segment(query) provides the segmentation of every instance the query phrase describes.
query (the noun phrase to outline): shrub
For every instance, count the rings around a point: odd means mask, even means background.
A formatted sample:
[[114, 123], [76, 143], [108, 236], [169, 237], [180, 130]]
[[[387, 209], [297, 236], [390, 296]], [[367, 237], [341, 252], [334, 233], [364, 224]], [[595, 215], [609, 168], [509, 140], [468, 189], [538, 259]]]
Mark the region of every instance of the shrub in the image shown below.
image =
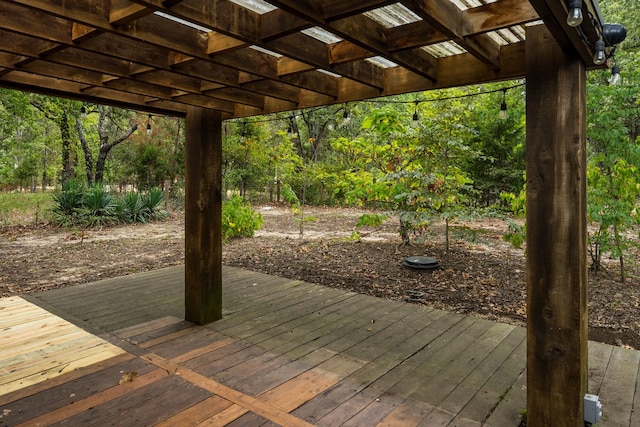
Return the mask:
[[85, 191], [85, 185], [74, 181], [70, 181], [64, 184], [62, 190], [54, 192], [54, 204], [52, 208], [52, 217], [53, 221], [63, 226], [68, 226], [78, 224], [82, 216], [82, 210], [84, 205]]
[[143, 196], [143, 202], [144, 208], [148, 211], [149, 215], [149, 219], [156, 220], [161, 220], [166, 218], [168, 214], [166, 210], [163, 209], [164, 197], [164, 193], [162, 189], [158, 187], [153, 187], [155, 188], [151, 188], [147, 194]]
[[512, 221], [509, 221], [508, 226], [508, 232], [503, 237], [504, 241], [511, 243], [515, 248], [520, 249], [526, 241], [526, 225], [520, 225]]
[[294, 205], [299, 205], [300, 201], [298, 197], [295, 192], [289, 184], [285, 183], [282, 185], [281, 192], [284, 201], [289, 204]]
[[244, 203], [241, 196], [236, 195], [229, 200], [223, 203], [222, 208], [222, 232], [223, 240], [227, 240], [234, 237], [253, 237], [255, 230], [262, 228], [263, 219], [260, 213], [254, 211], [248, 203]]
[[366, 226], [373, 227], [377, 227], [381, 225], [384, 221], [388, 219], [388, 216], [383, 214], [378, 214], [364, 213], [359, 219], [355, 227], [362, 227]]
[[63, 226], [99, 226], [119, 221], [129, 223], [134, 223], [138, 222], [145, 223], [152, 220], [160, 220], [166, 218], [167, 212], [163, 209], [164, 193], [160, 188], [153, 188], [147, 193], [130, 192], [121, 197], [115, 197], [100, 184], [96, 184], [89, 187], [76, 183], [69, 183], [60, 191], [54, 193], [53, 220]]
[[140, 222], [141, 223], [146, 223], [149, 218], [149, 214], [144, 202], [141, 194], [136, 192], [127, 192], [120, 202], [122, 206], [117, 209], [120, 214], [120, 219], [125, 222], [132, 223]]
[[100, 184], [94, 184], [85, 190], [81, 211], [82, 221], [89, 226], [99, 226], [114, 222], [116, 220], [115, 213], [115, 203], [111, 194]]

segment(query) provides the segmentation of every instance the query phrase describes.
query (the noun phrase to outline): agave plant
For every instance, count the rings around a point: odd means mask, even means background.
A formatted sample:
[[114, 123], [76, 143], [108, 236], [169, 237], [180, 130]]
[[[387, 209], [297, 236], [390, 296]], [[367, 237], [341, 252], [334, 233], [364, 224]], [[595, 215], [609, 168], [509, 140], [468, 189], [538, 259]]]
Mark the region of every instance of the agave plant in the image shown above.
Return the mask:
[[169, 214], [162, 207], [164, 200], [164, 194], [163, 189], [156, 187], [150, 189], [148, 193], [143, 198], [144, 206], [148, 209], [150, 219], [164, 219]]
[[122, 211], [122, 220], [130, 223], [139, 222], [146, 223], [148, 216], [142, 198], [138, 192], [130, 192], [125, 194], [121, 202], [123, 206], [117, 210]]
[[67, 226], [75, 224], [80, 221], [85, 195], [85, 187], [80, 183], [74, 181], [70, 181], [63, 186], [62, 190], [55, 192], [53, 196], [54, 202], [52, 210], [53, 216], [53, 220], [63, 226]]
[[100, 184], [95, 184], [88, 188], [84, 198], [83, 210], [85, 223], [90, 226], [103, 225], [115, 221], [115, 203], [113, 198], [109, 192]]

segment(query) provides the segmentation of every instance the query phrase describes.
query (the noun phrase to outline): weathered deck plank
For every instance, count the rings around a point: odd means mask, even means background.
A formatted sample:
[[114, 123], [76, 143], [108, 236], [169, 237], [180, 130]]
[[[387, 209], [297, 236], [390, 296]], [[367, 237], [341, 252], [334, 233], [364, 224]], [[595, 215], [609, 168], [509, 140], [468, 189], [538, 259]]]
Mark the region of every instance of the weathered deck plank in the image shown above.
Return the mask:
[[[15, 410], [10, 425], [38, 421], [74, 423], [114, 420], [127, 425], [162, 425], [273, 426], [277, 425], [360, 426], [517, 426], [526, 403], [525, 329], [418, 306], [390, 301], [233, 268], [224, 267], [224, 319], [202, 327], [180, 320], [184, 295], [182, 266], [47, 292], [28, 297], [32, 301], [92, 331], [130, 352], [38, 385], [0, 396], [0, 411]], [[591, 369], [590, 392], [599, 393], [605, 405], [604, 426], [628, 427], [638, 423], [633, 410], [638, 408], [640, 353], [595, 343], [590, 344]], [[25, 311], [15, 305], [16, 314], [3, 329], [0, 308], [0, 336], [12, 339], [14, 343], [35, 350], [38, 333], [22, 325]], [[54, 345], [66, 335], [51, 332], [43, 336]], [[138, 374], [134, 381], [119, 384], [123, 371]], [[19, 355], [19, 350], [0, 348], [0, 355]], [[40, 316], [31, 326], [41, 326], [45, 315]], [[42, 400], [48, 403], [34, 410]]]
[[632, 411], [628, 410], [633, 407], [634, 394], [636, 389], [638, 368], [640, 361], [640, 352], [617, 347], [614, 347], [609, 364], [599, 392], [603, 406], [605, 410], [600, 423], [605, 426], [623, 426], [630, 425]]

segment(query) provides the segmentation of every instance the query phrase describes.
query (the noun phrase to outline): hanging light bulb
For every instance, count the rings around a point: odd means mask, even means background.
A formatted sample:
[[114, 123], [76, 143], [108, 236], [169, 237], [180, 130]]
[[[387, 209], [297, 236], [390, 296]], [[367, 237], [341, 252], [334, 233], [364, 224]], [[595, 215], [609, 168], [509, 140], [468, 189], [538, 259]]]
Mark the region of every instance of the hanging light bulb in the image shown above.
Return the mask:
[[349, 112], [347, 108], [347, 106], [345, 103], [343, 114], [343, 123], [345, 124], [349, 122], [350, 121], [350, 117]]
[[149, 113], [148, 117], [148, 121], [146, 127], [146, 131], [147, 135], [151, 134], [151, 123], [150, 125], [151, 117], [152, 117]]
[[593, 59], [594, 64], [599, 65], [603, 65], [606, 60], [605, 45], [604, 41], [601, 36], [596, 42], [594, 47], [595, 51]]
[[581, 25], [583, 21], [582, 6], [582, 0], [568, 0], [568, 10], [569, 8], [567, 19], [567, 24], [572, 27], [577, 27]]
[[609, 84], [613, 86], [616, 86], [621, 84], [620, 68], [617, 64], [612, 67], [612, 74], [609, 80]]
[[419, 118], [417, 110], [418, 104], [419, 103], [418, 101], [414, 101], [415, 106], [414, 108], [414, 112], [412, 118], [411, 126], [412, 128], [416, 128], [418, 126], [419, 122]]
[[503, 120], [507, 118], [507, 113], [506, 94], [506, 89], [502, 89], [503, 93], [502, 101], [500, 106], [500, 110], [498, 116], [499, 119]]

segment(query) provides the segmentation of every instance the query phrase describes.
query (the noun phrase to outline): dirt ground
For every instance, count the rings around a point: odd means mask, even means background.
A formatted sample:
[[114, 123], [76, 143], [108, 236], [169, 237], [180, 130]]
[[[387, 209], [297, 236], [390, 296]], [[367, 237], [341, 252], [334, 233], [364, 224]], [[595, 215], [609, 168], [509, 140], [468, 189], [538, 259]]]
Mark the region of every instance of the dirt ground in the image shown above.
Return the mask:
[[[519, 325], [525, 325], [525, 257], [523, 249], [515, 249], [501, 238], [507, 230], [507, 221], [493, 218], [451, 225], [450, 251], [446, 251], [443, 225], [436, 225], [425, 232], [426, 243], [398, 249], [397, 219], [391, 217], [379, 227], [358, 229], [359, 239], [352, 234], [362, 210], [306, 207], [301, 228], [300, 214], [295, 215], [289, 207], [259, 207], [265, 226], [252, 238], [234, 239], [223, 246], [223, 260], [225, 264], [368, 294], [383, 298], [431, 306], [451, 311]], [[167, 221], [87, 230], [55, 228], [47, 225], [31, 226], [12, 226], [0, 228], [0, 295], [5, 296], [31, 293], [184, 263], [184, 217], [174, 213]], [[589, 339], [640, 349], [640, 287], [638, 266], [628, 260], [634, 277], [622, 285], [616, 274], [617, 264], [611, 261], [607, 271], [596, 276], [590, 273], [589, 306]], [[404, 266], [403, 261], [410, 256], [426, 256], [438, 259], [441, 268], [430, 271], [415, 270]]]

